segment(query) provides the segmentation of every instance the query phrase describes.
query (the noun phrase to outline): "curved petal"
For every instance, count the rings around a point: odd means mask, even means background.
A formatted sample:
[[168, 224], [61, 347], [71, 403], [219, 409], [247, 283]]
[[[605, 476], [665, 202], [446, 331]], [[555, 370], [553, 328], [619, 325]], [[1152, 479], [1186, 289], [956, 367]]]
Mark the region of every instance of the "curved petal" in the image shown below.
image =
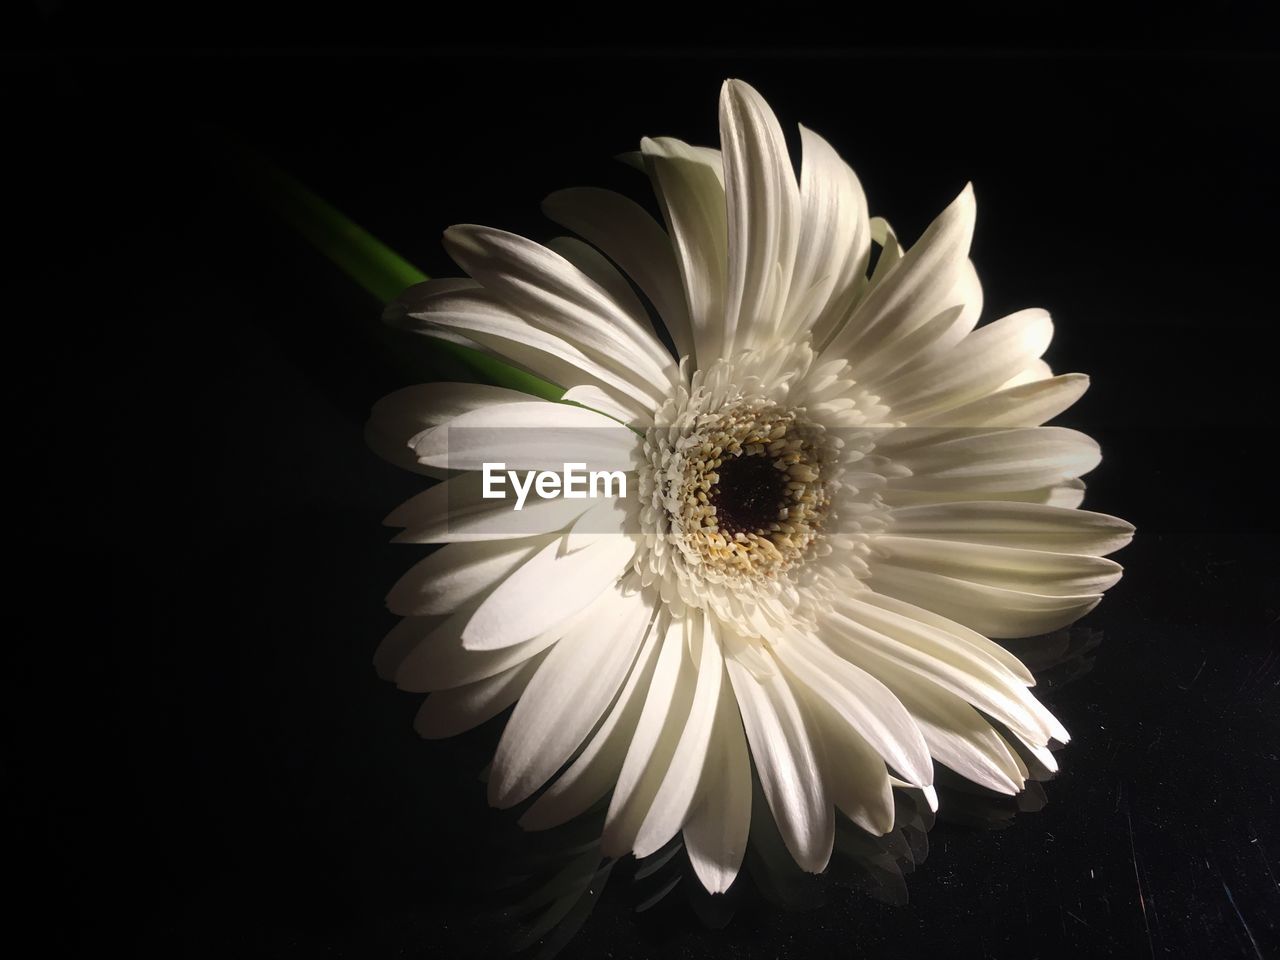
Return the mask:
[[[945, 493], [960, 491], [998, 494], [1051, 486], [1083, 475], [1098, 465], [1102, 457], [1097, 443], [1081, 432], [1059, 427], [1038, 427], [988, 431], [954, 430], [931, 442], [894, 452], [894, 465], [910, 470], [910, 476], [891, 478], [886, 488], [886, 500], [896, 489]], [[1002, 499], [998, 497], [969, 496], [963, 499]]]
[[1059, 727], [1029, 692], [1020, 678], [993, 659], [953, 644], [938, 643], [936, 634], [923, 629], [904, 629], [901, 621], [886, 622], [881, 612], [845, 603], [824, 622], [826, 638], [837, 643], [840, 650], [879, 678], [885, 662], [892, 662], [950, 691], [1030, 739], [1043, 744]]
[[845, 358], [875, 354], [956, 303], [953, 292], [964, 287], [976, 209], [971, 185], [967, 185], [961, 193], [926, 230], [918, 242], [914, 245], [875, 282], [844, 325], [837, 330], [823, 350], [822, 359]]
[[569, 618], [531, 640], [499, 649], [479, 651], [465, 649], [461, 642], [461, 634], [474, 612], [473, 604], [444, 619], [429, 617], [405, 617], [390, 633], [384, 643], [407, 650], [396, 668], [394, 679], [399, 688], [410, 692], [431, 692], [459, 687], [494, 676], [528, 660], [550, 647], [562, 637], [573, 621]]
[[636, 838], [633, 851], [637, 857], [645, 857], [659, 850], [681, 829], [693, 805], [707, 755], [715, 719], [723, 671], [723, 660], [719, 639], [709, 618], [698, 614], [694, 634], [698, 649], [697, 679], [687, 719], [661, 784], [648, 808]]
[[614, 191], [585, 187], [557, 191], [545, 199], [541, 208], [550, 219], [575, 232], [599, 249], [632, 279], [654, 306], [666, 325], [680, 356], [692, 355], [693, 345], [688, 309], [672, 242], [660, 225], [637, 203]]
[[719, 356], [724, 339], [723, 320], [726, 294], [727, 232], [725, 190], [717, 171], [685, 143], [669, 138], [644, 139], [641, 144], [641, 151], [661, 207], [674, 248], [684, 287], [696, 362], [704, 367]]
[[383, 680], [394, 682], [403, 663], [422, 643], [424, 638], [428, 636], [448, 618], [444, 616], [425, 616], [409, 618], [410, 624], [406, 627], [403, 620], [381, 640], [374, 654], [373, 663], [377, 676]]
[[[1025, 686], [1035, 686], [1035, 677], [1021, 661], [1004, 647], [985, 636], [930, 610], [872, 591], [865, 591], [844, 601], [844, 606], [857, 608], [858, 619], [885, 634], [909, 644], [937, 644], [944, 648], [955, 648], [962, 653], [966, 649], [1002, 665]], [[874, 612], [866, 608], [877, 608]]]
[[1040, 359], [1032, 362], [1020, 372], [1012, 377], [1002, 385], [1002, 390], [1047, 379], [1053, 376], [1053, 372], [1050, 366], [1044, 360]]
[[473, 650], [491, 650], [524, 642], [586, 608], [599, 598], [612, 595], [611, 588], [624, 574], [635, 552], [635, 541], [623, 534], [601, 534], [581, 548], [565, 554], [562, 539], [549, 543], [504, 581], [482, 602], [461, 633], [463, 644]]
[[437, 477], [441, 475], [438, 469], [419, 464], [408, 442], [424, 430], [483, 406], [527, 400], [528, 396], [517, 391], [490, 385], [459, 383], [433, 383], [406, 387], [388, 394], [373, 405], [365, 429], [365, 441], [373, 451], [396, 466]]
[[1049, 485], [1012, 490], [993, 491], [978, 489], [969, 489], [959, 486], [951, 489], [941, 486], [918, 489], [886, 485], [881, 492], [884, 503], [893, 506], [935, 505], [956, 502], [984, 501], [991, 502], [1018, 502], [1052, 506], [1070, 509], [1078, 507], [1083, 500], [1085, 489], [1083, 481], [1073, 478]]
[[1054, 327], [1047, 311], [1032, 309], [1012, 314], [977, 329], [933, 361], [884, 383], [868, 385], [893, 411], [893, 417], [911, 424], [919, 417], [981, 398], [991, 393], [1038, 358], [1048, 348]]
[[605, 719], [573, 762], [520, 818], [519, 824], [527, 830], [542, 830], [562, 824], [583, 812], [606, 794], [613, 785], [625, 759], [628, 743], [634, 731], [652, 679], [664, 633], [655, 625], [648, 630], [640, 652], [622, 690]]
[[1119, 564], [1101, 557], [952, 540], [932, 540], [917, 536], [880, 535], [876, 537], [874, 547], [875, 559], [870, 562], [873, 572], [879, 565], [891, 565], [1014, 590], [1029, 591], [1052, 596], [1067, 596], [1102, 593], [1118, 581], [1123, 571]]
[[618, 421], [633, 429], [642, 430], [652, 425], [654, 418], [651, 411], [638, 412], [635, 403], [629, 398], [620, 397], [616, 391], [591, 385], [574, 386], [566, 391], [561, 399], [565, 402], [578, 404], [605, 415]]
[[470, 729], [496, 716], [519, 698], [531, 680], [545, 655], [544, 651], [519, 664], [490, 677], [462, 686], [432, 693], [424, 702], [414, 719], [414, 728], [425, 739], [438, 739], [450, 737]]
[[870, 224], [872, 241], [880, 246], [881, 252], [869, 278], [869, 288], [879, 285], [900, 262], [905, 253], [893, 229], [883, 217], [871, 217]]
[[675, 382], [675, 363], [648, 327], [647, 316], [634, 316], [602, 287], [554, 251], [515, 234], [476, 225], [464, 224], [448, 228], [443, 239], [450, 256], [480, 283], [532, 323], [575, 344], [639, 385], [663, 391]]
[[743, 81], [729, 80], [723, 85], [720, 100], [720, 126], [727, 214], [728, 263], [722, 355], [757, 346], [776, 333], [790, 288], [799, 234], [800, 196], [783, 134], [774, 114], [759, 93]]
[[933, 783], [932, 766], [924, 740], [905, 709], [884, 685], [853, 662], [840, 656], [827, 645], [797, 637], [778, 645], [776, 651], [779, 661], [817, 696], [822, 698], [843, 720], [855, 729], [900, 776], [919, 787]]
[[747, 738], [764, 793], [785, 845], [798, 865], [808, 872], [819, 873], [828, 865], [834, 842], [833, 809], [825, 779], [799, 704], [780, 671], [761, 679], [732, 657], [725, 660]]
[[505, 808], [521, 802], [546, 782], [576, 750], [617, 695], [648, 630], [654, 610], [651, 598], [642, 592], [627, 593], [616, 587], [597, 601], [588, 615], [578, 620], [550, 652], [525, 691], [505, 729], [494, 758], [488, 786], [491, 805]]
[[957, 304], [946, 309], [882, 349], [875, 352], [856, 356], [850, 360], [849, 376], [861, 384], [867, 384], [869, 393], [877, 393], [876, 385], [889, 382], [905, 370], [917, 367], [917, 361], [941, 342], [954, 339], [954, 332], [966, 323], [963, 305]]
[[634, 397], [634, 412], [639, 415], [656, 408], [665, 396], [664, 391], [651, 385], [640, 385], [614, 362], [589, 355], [575, 343], [532, 324], [492, 293], [474, 285], [462, 288], [437, 281], [427, 281], [406, 290], [397, 303], [396, 323], [412, 331], [438, 337], [442, 330], [465, 334], [468, 339], [527, 370], [563, 387], [590, 384], [613, 390], [620, 398]]
[[996, 392], [964, 404], [912, 419], [912, 428], [895, 432], [902, 440], [913, 443], [941, 435], [943, 430], [958, 428], [1008, 428], [1040, 426], [1072, 406], [1088, 390], [1089, 378], [1085, 374], [1071, 373], [1010, 387], [1003, 387]]
[[852, 726], [820, 696], [808, 691], [806, 702], [817, 735], [823, 745], [823, 767], [835, 806], [861, 828], [879, 837], [894, 828], [895, 812], [891, 781], [884, 760]]
[[894, 534], [1084, 555], [1104, 556], [1123, 548], [1131, 540], [1135, 527], [1126, 521], [1100, 513], [1029, 503], [982, 501], [895, 507], [890, 513], [889, 529]]
[[611, 261], [591, 245], [576, 237], [562, 236], [554, 238], [547, 243], [547, 248], [562, 257], [595, 283], [644, 330], [656, 336], [657, 332], [647, 309], [627, 279]]
[[954, 269], [954, 284], [950, 291], [919, 307], [922, 318], [937, 310], [930, 320], [913, 327], [904, 327], [873, 350], [860, 351], [850, 358], [851, 370], [857, 380], [866, 383], [884, 383], [890, 379], [916, 370], [944, 356], [974, 330], [982, 311], [984, 296], [976, 269], [971, 260], [966, 259]]
[[978, 632], [991, 637], [1012, 638], [1041, 634], [1069, 625], [1093, 609], [1101, 599], [1101, 594], [1087, 594], [1076, 596], [1050, 596], [971, 582], [939, 574], [880, 564], [874, 568], [868, 584], [876, 591], [919, 606], [926, 606]]
[[683, 830], [683, 837], [688, 855], [696, 875], [708, 891], [713, 894], [726, 891], [736, 878], [744, 857], [750, 826], [752, 792], [750, 762], [747, 745], [736, 701], [730, 684], [722, 680], [713, 732], [697, 800]]
[[550, 536], [523, 539], [479, 541], [447, 544], [416, 564], [397, 581], [387, 596], [388, 609], [400, 616], [421, 616], [435, 614], [448, 614], [488, 593], [547, 544]]
[[405, 528], [392, 539], [398, 543], [446, 543], [526, 538], [561, 531], [591, 507], [590, 501], [557, 497], [541, 498], [532, 489], [522, 509], [516, 512], [514, 498], [486, 499], [483, 495], [482, 477], [479, 473], [467, 472], [453, 476], [405, 502], [385, 520], [386, 524]]
[[462, 470], [481, 470], [486, 464], [503, 463], [510, 469], [560, 471], [568, 463], [584, 462], [588, 470], [633, 470], [640, 441], [635, 433], [601, 413], [569, 404], [538, 400], [503, 404], [477, 409], [429, 429], [413, 439], [419, 460], [430, 465]]
[[827, 326], [850, 308], [864, 278], [870, 251], [870, 227], [865, 194], [854, 172], [822, 137], [801, 125], [802, 161], [799, 187], [801, 211], [795, 265], [787, 305], [789, 325], [780, 333], [788, 339], [816, 326]]
[[688, 656], [685, 636], [689, 620], [667, 617], [665, 624], [660, 617], [658, 627], [663, 633], [662, 645], [643, 708], [611, 797], [602, 840], [602, 852], [607, 856], [619, 857], [631, 852], [649, 806], [660, 787], [684, 727], [696, 684], [694, 665]]
[[1005, 741], [977, 711], [960, 697], [895, 663], [881, 662], [877, 667], [877, 674], [905, 705], [919, 726], [934, 758], [971, 781], [1001, 794], [1014, 795], [1024, 787], [1025, 775]]

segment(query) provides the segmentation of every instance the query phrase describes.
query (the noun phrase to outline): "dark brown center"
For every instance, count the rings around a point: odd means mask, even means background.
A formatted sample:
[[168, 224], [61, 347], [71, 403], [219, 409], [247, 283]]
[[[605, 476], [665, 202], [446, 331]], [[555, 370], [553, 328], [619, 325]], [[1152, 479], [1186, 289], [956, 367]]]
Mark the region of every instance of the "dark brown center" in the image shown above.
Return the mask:
[[723, 462], [716, 470], [719, 479], [708, 492], [708, 500], [716, 509], [716, 522], [720, 531], [730, 538], [738, 533], [764, 534], [778, 518], [778, 513], [784, 502], [789, 477], [786, 471], [777, 469], [772, 458], [761, 455], [739, 455]]

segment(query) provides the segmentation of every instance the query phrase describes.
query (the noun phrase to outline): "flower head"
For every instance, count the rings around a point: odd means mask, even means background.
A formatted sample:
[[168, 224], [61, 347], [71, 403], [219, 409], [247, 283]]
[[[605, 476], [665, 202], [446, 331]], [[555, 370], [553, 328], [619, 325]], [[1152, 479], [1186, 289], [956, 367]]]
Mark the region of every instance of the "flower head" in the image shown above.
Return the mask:
[[[968, 255], [976, 207], [968, 186], [909, 249], [868, 212], [859, 180], [825, 140], [802, 127], [803, 163], [796, 177], [777, 118], [751, 86], [729, 80], [720, 95], [720, 152], [665, 138], [643, 140], [639, 156], [656, 192], [663, 223], [620, 194], [585, 187], [552, 194], [544, 211], [575, 234], [544, 245], [483, 226], [452, 226], [444, 244], [471, 279], [429, 281], [411, 289], [388, 311], [391, 321], [474, 344], [566, 389], [558, 403], [495, 387], [447, 383], [399, 391], [375, 407], [369, 439], [399, 462], [448, 477], [390, 515], [404, 542], [444, 543], [393, 587], [388, 604], [404, 618], [379, 650], [379, 668], [407, 690], [431, 691], [416, 724], [425, 736], [451, 735], [516, 705], [495, 754], [489, 799], [503, 808], [534, 798], [521, 821], [533, 830], [564, 822], [609, 794], [605, 853], [647, 855], [681, 831], [697, 874], [710, 891], [727, 889], [741, 864], [750, 817], [752, 762], [786, 846], [804, 869], [821, 871], [831, 854], [835, 811], [878, 835], [893, 827], [893, 787], [932, 791], [934, 761], [1002, 794], [1018, 792], [1029, 773], [1022, 752], [1053, 768], [1050, 742], [1066, 743], [1068, 732], [1030, 693], [1031, 673], [991, 637], [1027, 636], [1059, 628], [1089, 611], [1121, 572], [1105, 555], [1129, 541], [1129, 523], [1077, 508], [1100, 451], [1083, 433], [1045, 425], [1087, 389], [1082, 374], [1055, 375], [1041, 359], [1053, 332], [1048, 313], [1033, 308], [978, 326], [982, 293]], [[527, 471], [577, 461], [631, 478], [626, 497], [607, 500], [536, 497], [521, 512], [484, 496], [479, 469], [492, 462]]]

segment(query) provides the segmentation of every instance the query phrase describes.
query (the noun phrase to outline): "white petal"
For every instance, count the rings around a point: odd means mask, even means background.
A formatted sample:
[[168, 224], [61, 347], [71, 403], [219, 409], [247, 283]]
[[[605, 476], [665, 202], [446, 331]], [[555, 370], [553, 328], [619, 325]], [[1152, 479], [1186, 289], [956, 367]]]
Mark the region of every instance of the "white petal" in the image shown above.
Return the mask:
[[918, 242], [873, 285], [844, 326], [837, 330], [824, 349], [823, 359], [850, 358], [876, 353], [958, 302], [952, 297], [957, 290], [964, 290], [968, 254], [974, 226], [975, 206], [971, 187], [967, 185], [961, 193], [926, 230]]
[[434, 280], [410, 288], [401, 297], [398, 304], [406, 328], [431, 336], [438, 336], [442, 330], [462, 332], [482, 346], [506, 358], [517, 365], [561, 386], [589, 383], [617, 391], [623, 397], [635, 395], [637, 414], [656, 408], [665, 396], [665, 390], [640, 382], [613, 359], [602, 360], [585, 352], [575, 343], [532, 324], [492, 293], [477, 287], [459, 289], [451, 285], [442, 287]]
[[684, 827], [683, 838], [693, 869], [705, 888], [712, 894], [726, 891], [737, 876], [745, 853], [750, 826], [752, 789], [749, 754], [736, 701], [730, 684], [722, 681], [713, 733], [700, 788], [700, 795]]
[[461, 643], [461, 633], [474, 612], [473, 604], [442, 620], [434, 617], [406, 617], [394, 628], [385, 642], [407, 649], [394, 675], [398, 688], [412, 692], [426, 692], [455, 688], [494, 676], [535, 656], [559, 640], [568, 627], [571, 620], [527, 642], [496, 650], [474, 651], [465, 649]]
[[1052, 752], [1047, 746], [1043, 745], [1025, 744], [1027, 750], [1038, 763], [1045, 768], [1048, 773], [1055, 773], [1058, 769], [1058, 764]]
[[806, 702], [817, 733], [823, 744], [823, 766], [834, 805], [861, 828], [877, 836], [884, 835], [894, 827], [895, 813], [891, 782], [884, 760], [850, 724], [820, 696], [809, 690]]
[[905, 253], [893, 229], [883, 217], [872, 217], [870, 221], [872, 241], [880, 246], [881, 252], [869, 279], [869, 288], [879, 285], [902, 259]]
[[728, 658], [726, 666], [741, 713], [743, 724], [763, 790], [784, 843], [798, 865], [807, 872], [820, 873], [830, 860], [834, 839], [834, 817], [828, 789], [799, 705], [792, 690], [780, 672], [759, 680], [752, 672], [734, 659]]
[[[870, 227], [865, 195], [855, 174], [825, 139], [801, 125], [802, 160], [800, 187], [801, 216], [794, 273], [787, 307], [790, 323], [783, 336], [793, 336], [815, 326], [825, 329], [850, 307], [864, 277], [870, 251]], [[796, 313], [796, 305], [801, 302], [809, 304], [803, 313]]]
[[584, 740], [619, 691], [649, 627], [653, 612], [651, 598], [640, 592], [626, 594], [616, 588], [596, 603], [589, 615], [581, 618], [552, 650], [521, 697], [499, 743], [490, 773], [489, 796], [492, 805], [505, 808], [524, 800], [550, 778]]
[[961, 698], [897, 664], [880, 663], [876, 672], [902, 701], [918, 724], [935, 759], [974, 782], [1002, 794], [1013, 795], [1021, 789], [1025, 779], [1005, 741], [978, 712]]
[[1047, 488], [1043, 491], [1043, 495], [1027, 495], [1014, 497], [1006, 494], [999, 497], [1000, 500], [1037, 503], [1069, 509], [1078, 508], [1083, 500], [1085, 489], [1084, 482], [1076, 478], [1072, 478]]
[[939, 304], [944, 305], [929, 321], [913, 326], [904, 326], [873, 349], [860, 350], [850, 357], [850, 370], [855, 379], [862, 383], [887, 383], [890, 379], [916, 370], [945, 355], [974, 330], [983, 307], [983, 291], [973, 262], [967, 259], [953, 268], [954, 284], [950, 291], [940, 296], [932, 303], [922, 303], [918, 308], [921, 320]]
[[1123, 548], [1132, 538], [1134, 526], [1126, 521], [1100, 513], [1028, 503], [980, 501], [894, 508], [891, 512], [890, 530], [895, 534], [1069, 553], [1103, 556]]
[[575, 232], [600, 249], [630, 277], [653, 304], [666, 325], [681, 356], [693, 354], [693, 343], [685, 295], [671, 240], [656, 221], [638, 204], [623, 195], [611, 191], [588, 187], [562, 190], [547, 196], [542, 208], [549, 218]]
[[727, 207], [728, 265], [724, 325], [724, 355], [759, 345], [776, 331], [790, 286], [799, 231], [800, 197], [783, 134], [774, 114], [758, 92], [742, 81], [730, 80], [723, 85], [720, 101], [720, 127]]
[[514, 499], [487, 501], [480, 506], [452, 510], [441, 519], [440, 526], [410, 527], [393, 537], [393, 543], [459, 543], [540, 537], [562, 531], [590, 509], [590, 501], [574, 500], [559, 497], [541, 498], [531, 495], [520, 511], [514, 511]]
[[926, 364], [885, 383], [868, 385], [892, 408], [894, 417], [912, 424], [917, 418], [981, 398], [999, 389], [1001, 385], [1040, 356], [1048, 348], [1054, 327], [1047, 311], [1032, 309], [1006, 316], [972, 332], [954, 347]]
[[477, 409], [428, 430], [415, 438], [415, 450], [421, 462], [452, 469], [481, 470], [486, 463], [506, 463], [507, 469], [562, 471], [566, 463], [585, 462], [587, 470], [633, 470], [639, 444], [637, 434], [602, 414], [569, 404], [535, 400], [525, 402], [504, 404]]
[[1012, 377], [1001, 386], [1005, 389], [1036, 382], [1053, 377], [1053, 372], [1050, 366], [1040, 358], [1031, 363], [1020, 372]]
[[[890, 479], [886, 499], [896, 490], [981, 492], [995, 494], [1047, 487], [1089, 472], [1101, 461], [1101, 454], [1097, 443], [1081, 432], [1059, 427], [1038, 427], [976, 432], [957, 429], [936, 441], [895, 452], [894, 464], [911, 470], [911, 477]], [[989, 499], [981, 496], [970, 496], [965, 499]]]
[[545, 655], [545, 651], [524, 662], [495, 675], [463, 686], [431, 693], [419, 710], [414, 721], [415, 730], [424, 738], [435, 739], [450, 737], [470, 729], [496, 716], [519, 698], [531, 680]]
[[1088, 389], [1090, 379], [1084, 374], [1072, 373], [1011, 387], [1005, 387], [992, 394], [962, 405], [913, 419], [912, 430], [900, 431], [905, 438], [915, 431], [923, 437], [925, 427], [1004, 428], [1040, 426], [1072, 406]]
[[671, 237], [683, 282], [696, 360], [703, 367], [718, 357], [724, 340], [723, 319], [725, 302], [727, 258], [727, 228], [725, 191], [717, 171], [685, 143], [669, 138], [644, 139], [640, 146]]
[[894, 506], [930, 505], [957, 502], [984, 501], [997, 502], [1021, 502], [1073, 509], [1079, 506], [1084, 497], [1085, 487], [1083, 481], [1074, 478], [1050, 485], [1017, 490], [1004, 490], [998, 491], [965, 489], [960, 486], [953, 488], [941, 486], [918, 490], [904, 487], [886, 486], [881, 494], [885, 503]]
[[1123, 570], [1118, 563], [1101, 557], [947, 540], [931, 540], [918, 536], [880, 535], [874, 541], [875, 559], [870, 562], [872, 570], [886, 564], [1009, 589], [1059, 596], [1102, 593], [1119, 580]]
[[635, 552], [635, 542], [629, 537], [619, 534], [603, 534], [579, 549], [565, 554], [562, 540], [552, 541], [495, 589], [482, 603], [461, 633], [462, 641], [471, 650], [494, 649], [520, 643], [532, 638], [585, 608], [612, 589], [616, 581], [623, 575]]
[[857, 355], [850, 359], [849, 376], [861, 384], [867, 384], [870, 391], [874, 393], [879, 389], [876, 385], [890, 382], [905, 370], [915, 368], [923, 355], [936, 353], [935, 347], [939, 344], [954, 340], [956, 332], [962, 328], [972, 326], [965, 317], [963, 304], [956, 304], [945, 309], [931, 319], [921, 324], [892, 343], [874, 352]]
[[547, 247], [565, 259], [603, 289], [613, 301], [621, 307], [628, 316], [636, 320], [637, 324], [650, 333], [656, 335], [648, 310], [632, 288], [627, 279], [609, 259], [589, 244], [575, 237], [557, 237], [548, 242]]
[[637, 406], [633, 399], [620, 396], [617, 391], [591, 385], [574, 386], [563, 394], [562, 401], [581, 405], [610, 417], [634, 429], [645, 429], [653, 424], [653, 415], [649, 410], [637, 413]]
[[640, 651], [622, 690], [606, 718], [574, 761], [520, 818], [519, 824], [527, 830], [542, 830], [564, 823], [583, 812], [607, 793], [616, 781], [652, 679], [664, 633], [652, 627], [647, 633]]
[[566, 554], [590, 545], [602, 537], [634, 533], [639, 527], [639, 500], [634, 488], [636, 484], [631, 484], [626, 497], [602, 497], [589, 501], [594, 504], [575, 520], [564, 540], [564, 550]]
[[688, 148], [691, 157], [707, 166], [715, 175], [721, 184], [722, 192], [724, 185], [724, 168], [723, 155], [720, 149], [712, 147], [698, 146], [692, 146]]
[[516, 512], [514, 496], [508, 491], [507, 499], [483, 499], [481, 475], [472, 471], [459, 474], [439, 483], [401, 505], [384, 522], [406, 528], [393, 539], [399, 543], [444, 543], [525, 538], [561, 531], [590, 507], [591, 501], [558, 497], [540, 498], [532, 491], [522, 510]]
[[937, 635], [924, 628], [906, 629], [901, 621], [886, 622], [883, 612], [848, 602], [838, 607], [825, 624], [830, 642], [842, 653], [879, 678], [887, 662], [896, 664], [948, 690], [1031, 739], [1043, 742], [1050, 734], [1052, 724], [1045, 718], [1043, 709], [1028, 692], [1022, 680], [994, 660], [954, 644], [939, 643]]
[[633, 851], [637, 857], [647, 856], [657, 851], [681, 829], [693, 804], [705, 761], [716, 714], [723, 672], [723, 658], [718, 637], [709, 618], [699, 615], [695, 618], [701, 631], [698, 646], [697, 682], [686, 722], [661, 785], [650, 805], [636, 839]]
[[365, 439], [372, 450], [396, 466], [438, 477], [439, 470], [419, 464], [409, 445], [410, 439], [426, 429], [482, 406], [527, 400], [528, 396], [517, 391], [490, 385], [455, 383], [435, 383], [407, 387], [393, 392], [374, 404], [365, 428]]
[[823, 644], [796, 638], [777, 646], [777, 657], [797, 678], [831, 707], [869, 743], [900, 776], [917, 785], [933, 783], [932, 766], [924, 740], [906, 710], [883, 684], [857, 665]]
[[638, 383], [663, 390], [674, 382], [676, 368], [670, 355], [652, 333], [646, 316], [633, 316], [602, 287], [554, 251], [517, 235], [481, 226], [467, 224], [450, 227], [443, 236], [447, 251], [468, 273], [532, 323], [576, 345], [621, 373], [633, 373]]
[[847, 603], [862, 608], [877, 607], [883, 614], [874, 620], [869, 619], [864, 609], [859, 618], [889, 636], [900, 639], [907, 635], [919, 637], [923, 631], [930, 636], [933, 642], [946, 646], [966, 647], [1000, 664], [1026, 686], [1033, 686], [1036, 682], [1034, 676], [1021, 661], [1004, 647], [988, 638], [930, 610], [868, 590], [853, 598], [848, 598]]
[[1101, 599], [1101, 594], [1061, 597], [1048, 596], [975, 583], [937, 574], [885, 565], [875, 568], [870, 585], [878, 592], [930, 609], [988, 636], [1010, 638], [1041, 634], [1066, 626], [1088, 613]]
[[412, 567], [393, 587], [387, 597], [387, 605], [392, 612], [402, 616], [417, 616], [451, 613], [463, 605], [485, 595], [545, 546], [548, 537], [526, 539], [467, 542], [446, 545]]
[[619, 857], [631, 852], [649, 806], [660, 787], [683, 730], [696, 685], [695, 667], [688, 655], [685, 637], [688, 621], [666, 617], [657, 624], [664, 634], [658, 660], [645, 702], [611, 798], [602, 841], [602, 851], [606, 856]]
[[402, 664], [423, 641], [424, 637], [428, 636], [448, 618], [442, 616], [413, 617], [406, 628], [404, 620], [385, 636], [376, 649], [373, 662], [377, 676], [383, 680], [394, 682]]

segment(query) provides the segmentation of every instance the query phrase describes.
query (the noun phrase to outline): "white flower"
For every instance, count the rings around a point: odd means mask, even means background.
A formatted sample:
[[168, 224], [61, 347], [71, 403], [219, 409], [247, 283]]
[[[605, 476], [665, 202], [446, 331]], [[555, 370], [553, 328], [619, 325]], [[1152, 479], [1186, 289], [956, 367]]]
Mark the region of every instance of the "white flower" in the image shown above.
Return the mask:
[[[1043, 426], [1087, 389], [1083, 374], [1054, 375], [1041, 359], [1053, 333], [1048, 313], [1031, 308], [976, 328], [983, 298], [969, 254], [976, 204], [968, 186], [911, 247], [903, 249], [884, 220], [869, 218], [860, 182], [824, 139], [802, 127], [803, 164], [797, 181], [777, 118], [751, 86], [729, 80], [720, 98], [721, 152], [665, 138], [643, 140], [640, 157], [656, 191], [666, 230], [632, 200], [602, 189], [568, 189], [546, 199], [547, 216], [582, 237], [543, 245], [491, 228], [463, 224], [445, 232], [445, 247], [472, 279], [431, 281], [408, 290], [389, 315], [426, 333], [463, 338], [567, 389], [563, 404], [491, 386], [445, 384], [403, 389], [377, 405], [368, 431], [375, 447], [411, 467], [455, 471], [390, 515], [402, 542], [448, 544], [416, 565], [390, 592], [390, 608], [405, 617], [379, 651], [379, 668], [405, 689], [431, 692], [416, 722], [424, 736], [450, 736], [516, 705], [491, 766], [490, 801], [501, 808], [524, 802], [553, 780], [521, 819], [532, 830], [563, 822], [610, 794], [604, 853], [649, 855], [681, 830], [694, 868], [709, 891], [726, 890], [740, 867], [749, 824], [751, 761], [788, 849], [805, 870], [822, 871], [831, 853], [835, 810], [877, 835], [893, 827], [892, 787], [920, 787], [931, 800], [934, 760], [987, 788], [1012, 795], [1029, 775], [1008, 737], [1053, 769], [1048, 745], [1069, 735], [1029, 691], [1033, 676], [990, 638], [1046, 633], [1087, 613], [1122, 573], [1105, 555], [1126, 544], [1134, 529], [1123, 520], [1080, 510], [1084, 475], [1101, 459], [1095, 442], [1075, 430]], [[514, 515], [508, 502], [481, 499], [476, 469], [498, 460], [523, 471], [574, 461], [629, 472], [626, 501], [542, 499]], [[676, 356], [655, 333], [638, 288], [668, 330]]]

